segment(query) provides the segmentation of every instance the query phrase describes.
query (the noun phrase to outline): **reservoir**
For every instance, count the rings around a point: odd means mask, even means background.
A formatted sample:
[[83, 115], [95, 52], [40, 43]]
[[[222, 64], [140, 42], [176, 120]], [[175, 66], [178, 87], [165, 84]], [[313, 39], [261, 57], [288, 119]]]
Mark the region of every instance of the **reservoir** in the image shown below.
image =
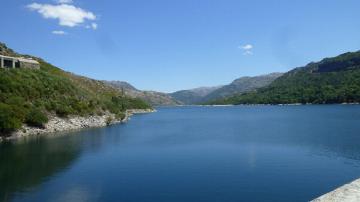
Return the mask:
[[284, 201], [308, 201], [360, 177], [360, 105], [308, 105], [306, 106], [233, 106], [211, 107], [161, 107], [154, 113], [133, 116], [128, 123], [105, 127], [45, 136], [23, 138], [12, 142], [0, 143], [0, 201], [57, 201], [61, 202], [76, 201], [166, 202], [185, 202]]

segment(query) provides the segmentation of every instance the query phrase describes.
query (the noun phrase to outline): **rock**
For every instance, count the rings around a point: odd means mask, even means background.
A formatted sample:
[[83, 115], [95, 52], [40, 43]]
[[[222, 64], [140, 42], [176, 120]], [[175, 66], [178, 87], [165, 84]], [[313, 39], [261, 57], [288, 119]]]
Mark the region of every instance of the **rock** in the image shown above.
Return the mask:
[[114, 124], [127, 122], [133, 114], [147, 113], [156, 112], [152, 109], [132, 109], [125, 112], [125, 118], [122, 120], [116, 120], [115, 114], [109, 113], [99, 116], [97, 115], [85, 117], [77, 116], [73, 116], [66, 118], [61, 118], [56, 116], [50, 117], [48, 122], [44, 128], [38, 128], [32, 127], [25, 125], [20, 129], [12, 133], [10, 137], [0, 137], [0, 142], [4, 140], [9, 140], [31, 135], [37, 135], [58, 132], [76, 130], [85, 128], [102, 127], [109, 125], [108, 120], [109, 116], [112, 120], [110, 124]]

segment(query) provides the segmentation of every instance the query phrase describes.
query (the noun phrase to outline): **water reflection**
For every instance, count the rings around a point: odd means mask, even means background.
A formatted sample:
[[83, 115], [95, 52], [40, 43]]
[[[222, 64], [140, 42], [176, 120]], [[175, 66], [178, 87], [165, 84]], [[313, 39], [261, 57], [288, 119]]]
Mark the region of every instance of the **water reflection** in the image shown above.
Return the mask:
[[67, 168], [79, 155], [80, 147], [78, 146], [79, 142], [72, 139], [64, 139], [58, 140], [52, 139], [38, 138], [30, 144], [26, 141], [7, 143], [0, 145], [0, 160], [1, 164], [0, 169], [0, 198], [2, 201], [6, 201], [10, 199], [13, 192], [18, 191], [24, 191], [39, 184], [47, 178], [52, 175]]
[[[114, 129], [110, 126], [106, 131], [102, 129], [91, 129], [83, 131], [45, 136], [29, 137], [13, 141], [0, 144], [0, 201], [8, 201], [12, 198], [12, 194], [16, 192], [27, 192], [49, 179], [60, 172], [64, 172], [68, 168], [76, 161], [83, 152], [99, 152], [106, 141], [115, 142], [119, 142], [119, 137], [112, 135], [110, 139], [105, 139], [104, 133], [114, 134]], [[74, 189], [70, 194], [82, 191]]]

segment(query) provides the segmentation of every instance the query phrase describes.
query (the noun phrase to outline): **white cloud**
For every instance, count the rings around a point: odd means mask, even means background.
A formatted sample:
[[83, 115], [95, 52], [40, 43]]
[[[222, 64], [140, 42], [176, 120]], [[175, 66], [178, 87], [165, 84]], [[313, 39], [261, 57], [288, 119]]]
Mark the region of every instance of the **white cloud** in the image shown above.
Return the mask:
[[85, 28], [90, 29], [96, 30], [98, 28], [98, 24], [96, 23], [92, 23], [90, 24], [85, 26]]
[[66, 35], [67, 33], [67, 32], [60, 30], [56, 30], [52, 31], [52, 34], [59, 35]]
[[62, 4], [72, 4], [73, 2], [73, 0], [55, 0], [57, 3]]
[[243, 46], [242, 45], [242, 49], [246, 50], [250, 50], [254, 47], [250, 44], [248, 44]]
[[73, 27], [78, 26], [82, 24], [87, 20], [92, 21], [96, 20], [96, 15], [91, 12], [78, 7], [73, 6], [75, 5], [62, 4], [56, 5], [46, 4], [32, 3], [27, 6], [30, 10], [35, 11], [36, 11], [40, 14], [46, 19], [55, 19], [59, 20], [59, 25], [64, 26]]
[[253, 45], [249, 44], [247, 44], [245, 45], [237, 47], [241, 49], [245, 52], [242, 53], [245, 55], [252, 55], [253, 54], [252, 49], [253, 49]]
[[98, 24], [96, 23], [92, 23], [91, 26], [94, 30], [96, 30], [98, 26]]
[[248, 51], [244, 51], [243, 55], [252, 55], [254, 53], [252, 51], [246, 50]]

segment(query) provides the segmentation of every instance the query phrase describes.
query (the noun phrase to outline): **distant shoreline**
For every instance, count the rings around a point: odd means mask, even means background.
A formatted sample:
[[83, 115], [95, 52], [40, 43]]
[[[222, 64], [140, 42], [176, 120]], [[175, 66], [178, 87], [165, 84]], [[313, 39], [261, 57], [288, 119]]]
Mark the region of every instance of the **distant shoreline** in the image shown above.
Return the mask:
[[316, 105], [360, 105], [360, 103], [356, 102], [357, 103], [319, 103], [315, 104], [311, 103], [297, 103], [279, 104], [241, 104], [235, 105], [237, 104], [231, 104], [207, 105], [182, 105], [164, 106], [156, 106], [159, 107], [222, 107], [241, 106], [297, 106]]
[[55, 116], [50, 118], [49, 122], [45, 126], [44, 128], [40, 128], [32, 127], [25, 125], [22, 126], [22, 128], [12, 133], [7, 137], [0, 137], [0, 142], [5, 141], [9, 141], [18, 139], [23, 137], [39, 135], [43, 135], [52, 134], [58, 132], [67, 132], [79, 130], [87, 128], [93, 128], [104, 127], [110, 125], [121, 123], [124, 123], [130, 120], [130, 117], [135, 114], [139, 114], [157, 112], [153, 109], [132, 109], [125, 112], [125, 117], [121, 120], [115, 118], [115, 114], [109, 113], [102, 115], [97, 115], [84, 117], [78, 116], [70, 116], [67, 118], [62, 118]]

